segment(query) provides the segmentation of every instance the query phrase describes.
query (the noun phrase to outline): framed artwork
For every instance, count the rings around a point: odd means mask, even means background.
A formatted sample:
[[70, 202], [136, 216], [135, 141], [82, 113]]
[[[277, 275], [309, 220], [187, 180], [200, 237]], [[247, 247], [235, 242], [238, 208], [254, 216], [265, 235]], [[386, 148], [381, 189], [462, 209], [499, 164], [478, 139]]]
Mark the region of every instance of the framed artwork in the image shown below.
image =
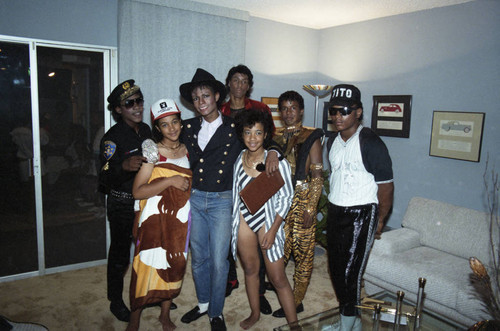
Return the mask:
[[482, 140], [485, 113], [447, 111], [446, 111], [434, 111], [432, 125], [431, 138], [429, 155], [433, 156], [449, 158], [475, 162], [479, 162]]
[[411, 109], [412, 95], [387, 95], [385, 96], [373, 96], [372, 125], [371, 129], [379, 135], [404, 138], [409, 138], [410, 128]]
[[273, 121], [276, 128], [284, 127], [281, 120], [281, 116], [278, 107], [278, 98], [276, 97], [261, 97], [261, 102], [265, 103], [271, 110]]
[[329, 116], [329, 112], [330, 102], [324, 102], [323, 115], [323, 123], [322, 128], [324, 132], [326, 137], [332, 137], [336, 135], [337, 133], [336, 127], [331, 119], [331, 116]]

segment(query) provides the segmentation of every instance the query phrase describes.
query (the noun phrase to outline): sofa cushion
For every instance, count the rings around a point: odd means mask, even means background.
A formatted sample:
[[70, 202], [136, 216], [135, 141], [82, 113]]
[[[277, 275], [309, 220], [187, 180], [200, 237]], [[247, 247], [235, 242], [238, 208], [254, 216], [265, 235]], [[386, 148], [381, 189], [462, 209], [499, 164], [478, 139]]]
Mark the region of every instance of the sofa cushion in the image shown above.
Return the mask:
[[420, 237], [418, 232], [412, 229], [408, 228], [401, 228], [389, 231], [383, 233], [380, 240], [375, 240], [372, 249], [371, 254], [382, 255], [390, 255], [404, 251], [413, 248], [420, 246]]
[[469, 282], [470, 271], [467, 260], [429, 247], [421, 246], [391, 256], [371, 255], [368, 261], [366, 272], [373, 276], [395, 285], [405, 291], [409, 291], [416, 294], [418, 290], [418, 277], [426, 278], [425, 294], [427, 299], [440, 303], [452, 309], [456, 309], [457, 303], [457, 295], [460, 290], [473, 292]]
[[418, 197], [413, 197], [409, 203], [406, 213], [402, 222], [403, 227], [414, 229], [420, 233], [420, 241], [422, 245], [435, 248], [466, 259], [472, 256], [476, 257], [486, 264], [490, 264], [489, 227], [489, 219], [487, 214], [485, 213], [437, 201]]

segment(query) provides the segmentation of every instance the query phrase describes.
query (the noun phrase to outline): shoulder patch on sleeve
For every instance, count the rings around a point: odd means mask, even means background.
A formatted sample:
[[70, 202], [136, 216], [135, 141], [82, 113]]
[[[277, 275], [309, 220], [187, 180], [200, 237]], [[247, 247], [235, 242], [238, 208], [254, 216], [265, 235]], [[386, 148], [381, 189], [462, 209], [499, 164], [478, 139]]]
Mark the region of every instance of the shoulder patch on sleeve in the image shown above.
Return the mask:
[[108, 160], [113, 156], [116, 150], [116, 144], [113, 142], [109, 140], [108, 141], [104, 141], [104, 157]]

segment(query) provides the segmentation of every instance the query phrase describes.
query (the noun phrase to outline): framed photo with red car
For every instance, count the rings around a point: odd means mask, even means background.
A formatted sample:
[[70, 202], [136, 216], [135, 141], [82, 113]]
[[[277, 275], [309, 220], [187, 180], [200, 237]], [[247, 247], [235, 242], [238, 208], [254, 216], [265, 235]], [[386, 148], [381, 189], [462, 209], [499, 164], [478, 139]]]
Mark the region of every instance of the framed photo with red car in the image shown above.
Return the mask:
[[380, 136], [387, 136], [405, 138], [409, 138], [410, 130], [411, 109], [412, 97], [411, 95], [381, 95], [373, 97], [372, 124], [370, 128]]

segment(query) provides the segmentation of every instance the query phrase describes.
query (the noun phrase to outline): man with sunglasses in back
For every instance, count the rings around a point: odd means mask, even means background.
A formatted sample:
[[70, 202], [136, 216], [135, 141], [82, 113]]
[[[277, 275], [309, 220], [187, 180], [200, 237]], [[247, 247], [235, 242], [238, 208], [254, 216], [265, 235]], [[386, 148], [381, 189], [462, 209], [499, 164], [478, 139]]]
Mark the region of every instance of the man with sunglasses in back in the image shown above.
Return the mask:
[[144, 101], [142, 92], [133, 80], [127, 80], [116, 86], [107, 99], [108, 107], [117, 123], [106, 132], [100, 143], [100, 171], [99, 176], [100, 190], [108, 195], [107, 200], [107, 214], [110, 228], [111, 242], [108, 255], [107, 278], [107, 295], [110, 302], [110, 311], [121, 321], [128, 322], [130, 317], [130, 311], [124, 303], [122, 296], [123, 288], [123, 278], [128, 267], [130, 259], [130, 248], [132, 240], [132, 229], [135, 215], [134, 208], [134, 199], [132, 195], [132, 185], [135, 177], [143, 162], [147, 160], [142, 155], [141, 145], [144, 140], [152, 137], [150, 127], [143, 122]]
[[362, 126], [363, 109], [360, 90], [353, 85], [341, 84], [333, 88], [329, 111], [332, 120], [338, 131], [337, 136], [329, 141], [328, 157], [330, 162], [331, 173], [329, 181], [330, 189], [327, 222], [327, 238], [330, 274], [340, 308], [341, 317], [340, 322], [324, 330], [361, 330], [361, 323], [357, 307], [360, 303], [361, 281], [369, 253], [376, 235], [380, 235], [384, 222], [392, 206], [394, 190], [392, 164], [388, 151], [383, 141], [370, 129]]

